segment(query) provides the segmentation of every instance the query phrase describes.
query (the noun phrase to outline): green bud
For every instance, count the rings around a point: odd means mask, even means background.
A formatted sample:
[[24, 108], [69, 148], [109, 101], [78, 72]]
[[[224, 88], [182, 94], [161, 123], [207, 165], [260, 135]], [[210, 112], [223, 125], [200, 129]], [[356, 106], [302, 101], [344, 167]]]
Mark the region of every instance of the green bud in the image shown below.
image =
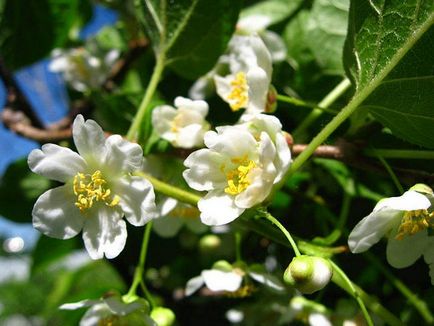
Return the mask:
[[325, 258], [302, 255], [298, 257], [294, 257], [284, 273], [284, 282], [296, 288], [296, 289], [305, 294], [310, 294], [322, 289], [328, 284], [332, 276], [332, 268], [329, 262]]
[[217, 235], [211, 234], [210, 235], [206, 235], [201, 238], [199, 242], [199, 247], [201, 252], [204, 253], [210, 253], [218, 249], [221, 245], [221, 239]]
[[423, 194], [433, 194], [433, 190], [428, 186], [424, 184], [420, 183], [417, 184], [410, 188], [410, 190], [416, 191]]
[[228, 262], [224, 260], [219, 260], [213, 264], [212, 269], [216, 269], [225, 272], [229, 272], [233, 270], [233, 266]]
[[171, 309], [163, 307], [155, 307], [151, 312], [150, 317], [155, 321], [158, 326], [172, 326], [174, 323], [176, 318], [174, 313]]

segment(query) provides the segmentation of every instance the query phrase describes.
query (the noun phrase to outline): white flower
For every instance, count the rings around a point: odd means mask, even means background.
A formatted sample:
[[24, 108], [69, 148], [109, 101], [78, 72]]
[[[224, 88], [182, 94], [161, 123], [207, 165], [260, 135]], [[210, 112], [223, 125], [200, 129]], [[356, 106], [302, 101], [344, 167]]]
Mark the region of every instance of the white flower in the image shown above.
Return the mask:
[[160, 237], [172, 237], [177, 234], [183, 225], [184, 225], [194, 233], [202, 233], [206, 231], [207, 227], [200, 222], [199, 215], [200, 213], [197, 208], [190, 205], [181, 203], [174, 199], [167, 197], [160, 202], [157, 207], [159, 217], [154, 220], [153, 225], [154, 230]]
[[431, 189], [424, 185], [417, 185], [399, 197], [393, 197], [384, 199], [378, 202], [372, 213], [360, 221], [354, 228], [349, 236], [348, 243], [350, 248], [353, 253], [359, 253], [367, 250], [384, 236], [388, 236], [388, 241], [386, 253], [389, 264], [397, 268], [403, 268], [412, 265], [420, 256], [424, 254], [428, 255], [427, 249], [432, 243], [432, 238], [428, 234], [428, 229], [432, 229], [434, 225], [433, 214], [430, 209], [431, 203], [434, 199]]
[[80, 326], [120, 325], [154, 326], [158, 325], [149, 316], [149, 308], [147, 302], [143, 299], [140, 298], [130, 303], [125, 303], [120, 296], [114, 295], [103, 299], [97, 300], [85, 300], [74, 303], [61, 304], [60, 309], [69, 310], [74, 310], [86, 307], [91, 307], [86, 312], [80, 321]]
[[176, 108], [166, 105], [159, 106], [154, 109], [152, 113], [152, 121], [154, 129], [160, 137], [170, 142], [174, 147], [189, 148], [200, 146], [203, 144], [203, 137], [205, 132], [209, 129], [209, 125], [205, 118], [208, 112], [208, 104], [204, 101], [200, 100], [196, 101], [181, 97], [177, 97], [174, 103]]
[[188, 169], [182, 174], [190, 187], [199, 191], [208, 191], [207, 195], [199, 201], [198, 207], [201, 212], [201, 219], [204, 224], [211, 225], [221, 225], [229, 223], [243, 213], [245, 209], [250, 208], [264, 201], [270, 193], [274, 184], [278, 183], [289, 166], [291, 156], [287, 145], [278, 134], [282, 134], [280, 128], [272, 129], [280, 125], [277, 120], [260, 116], [253, 120], [249, 120], [244, 124], [233, 126], [218, 127], [216, 132], [210, 131], [205, 134], [205, 144], [208, 148], [198, 150], [194, 152], [185, 160], [184, 164]]
[[286, 57], [287, 50], [283, 40], [277, 33], [267, 30], [266, 29], [272, 22], [269, 16], [258, 14], [251, 15], [243, 16], [238, 20], [236, 27], [236, 33], [243, 35], [251, 35], [257, 33], [261, 38], [270, 53], [273, 62], [278, 62], [283, 61]]
[[80, 92], [84, 92], [90, 89], [95, 89], [99, 87], [104, 83], [110, 72], [110, 69], [119, 56], [119, 50], [112, 50], [105, 54], [103, 58], [97, 57], [84, 48], [73, 48], [75, 49], [63, 50], [57, 49], [52, 52], [53, 59], [49, 66], [49, 70], [53, 72], [62, 73], [64, 78], [71, 86], [71, 87]]
[[138, 170], [142, 167], [143, 154], [140, 146], [125, 140], [119, 135], [112, 135], [106, 139], [100, 126], [93, 120], [84, 121], [82, 116], [78, 114], [73, 125], [73, 139], [79, 154], [69, 149], [53, 144], [46, 144], [30, 153], [28, 163], [32, 171], [48, 178], [65, 184], [43, 193], [35, 203], [32, 213], [34, 227], [47, 236], [62, 239], [74, 238], [82, 229], [84, 244], [91, 258], [95, 259], [116, 257], [124, 248], [127, 236], [126, 224], [123, 215], [132, 225], [141, 226], [155, 216], [155, 195], [150, 181], [129, 174], [134, 171]]
[[232, 39], [230, 43], [229, 63], [230, 73], [224, 77], [217, 75], [214, 78], [218, 95], [229, 104], [232, 110], [236, 111], [242, 108], [246, 108], [249, 113], [265, 112], [267, 104], [267, 97], [271, 82], [272, 68], [271, 57], [269, 52], [260, 37], [256, 35], [246, 36], [241, 36], [235, 35]]
[[[249, 280], [244, 278], [247, 276], [256, 281], [267, 286], [272, 289], [279, 292], [284, 290], [284, 288], [280, 281], [275, 276], [268, 274], [260, 265], [253, 265], [249, 267], [235, 267], [225, 261], [217, 261], [210, 270], [203, 270], [200, 275], [193, 278], [188, 281], [186, 287], [186, 296], [191, 295], [204, 285], [210, 290], [214, 292], [224, 291], [229, 292], [233, 295], [242, 297], [250, 295], [253, 289], [253, 286]], [[244, 286], [242, 281], [246, 281]]]
[[244, 210], [262, 202], [269, 194], [278, 173], [273, 162], [276, 154], [276, 149], [267, 133], [262, 132], [258, 141], [248, 131], [235, 127], [226, 127], [216, 132], [210, 131], [205, 134], [205, 143], [208, 148], [196, 151], [189, 155], [183, 164], [189, 169], [184, 171], [183, 176], [191, 188], [201, 191], [208, 191], [208, 194], [199, 201], [198, 207], [201, 212], [201, 219], [204, 224], [211, 225], [220, 225], [229, 223], [242, 214]]

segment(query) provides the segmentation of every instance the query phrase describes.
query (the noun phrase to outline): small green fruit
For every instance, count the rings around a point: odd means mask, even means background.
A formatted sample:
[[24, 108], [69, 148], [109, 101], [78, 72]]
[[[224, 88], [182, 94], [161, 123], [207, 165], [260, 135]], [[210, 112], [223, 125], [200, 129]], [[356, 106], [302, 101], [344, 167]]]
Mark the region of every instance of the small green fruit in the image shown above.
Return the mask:
[[304, 294], [310, 294], [322, 289], [328, 284], [332, 276], [332, 268], [329, 262], [323, 258], [302, 255], [298, 257], [294, 257], [284, 273], [284, 282], [294, 287]]

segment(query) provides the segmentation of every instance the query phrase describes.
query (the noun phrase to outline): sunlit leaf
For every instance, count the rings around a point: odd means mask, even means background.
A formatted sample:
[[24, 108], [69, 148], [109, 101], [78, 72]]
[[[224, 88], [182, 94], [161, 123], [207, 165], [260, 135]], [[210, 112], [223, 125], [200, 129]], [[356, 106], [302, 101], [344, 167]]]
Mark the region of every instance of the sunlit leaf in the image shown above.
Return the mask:
[[434, 30], [432, 26], [434, 20], [433, 1], [400, 1], [355, 1], [351, 2], [349, 32], [346, 42], [345, 59], [346, 70], [356, 87], [356, 93], [355, 98], [367, 98], [362, 106], [368, 108], [370, 112], [396, 135], [416, 144], [434, 149], [434, 131], [432, 127], [434, 120], [434, 113], [432, 109], [434, 101], [434, 56], [430, 55], [434, 50]]
[[220, 54], [223, 53], [234, 30], [240, 8], [240, 0], [225, 0], [219, 1], [191, 0], [170, 1], [142, 0], [142, 11], [143, 15], [141, 20], [151, 40], [157, 55], [165, 54], [169, 66], [179, 74], [185, 77], [193, 79], [205, 73], [212, 68]]

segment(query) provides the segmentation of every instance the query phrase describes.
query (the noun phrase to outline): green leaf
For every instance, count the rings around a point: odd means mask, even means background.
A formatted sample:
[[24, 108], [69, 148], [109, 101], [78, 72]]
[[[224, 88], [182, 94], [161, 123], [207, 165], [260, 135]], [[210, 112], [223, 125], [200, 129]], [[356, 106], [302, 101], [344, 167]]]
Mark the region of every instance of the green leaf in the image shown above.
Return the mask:
[[50, 188], [51, 182], [47, 179], [31, 172], [28, 167], [26, 159], [22, 159], [10, 165], [0, 181], [0, 214], [7, 218], [16, 222], [23, 222], [27, 223], [31, 222], [31, 214], [33, 206], [37, 198], [46, 190]]
[[302, 3], [302, 0], [266, 0], [257, 3], [246, 8], [241, 11], [240, 17], [241, 19], [246, 17], [258, 15], [268, 17], [270, 21], [268, 25], [272, 25], [280, 22], [286, 19], [292, 15], [299, 8]]
[[311, 13], [307, 22], [306, 32], [308, 36], [307, 42], [319, 66], [322, 67], [325, 74], [340, 75], [344, 75], [343, 62], [343, 49], [347, 31], [347, 27], [349, 4], [349, 0], [316, 0], [313, 4]]
[[142, 0], [142, 11], [143, 15], [140, 19], [152, 41], [157, 56], [165, 56], [168, 65], [176, 72], [186, 78], [194, 79], [210, 70], [221, 54], [225, 51], [228, 42], [234, 30], [240, 8], [241, 0], [225, 0], [217, 1], [195, 0], [180, 0], [168, 3], [167, 0]]
[[345, 164], [341, 162], [334, 160], [328, 159], [316, 158], [315, 163], [320, 166], [333, 176], [333, 177], [341, 187], [348, 195], [361, 197], [377, 201], [385, 197], [363, 185], [355, 180], [351, 172]]
[[434, 148], [434, 112], [431, 107], [434, 102], [434, 77], [433, 73], [434, 57], [430, 54], [434, 52], [434, 30], [432, 26], [434, 20], [433, 1], [396, 1], [352, 1], [350, 10], [349, 32], [345, 47], [344, 61], [346, 70], [356, 87], [355, 101], [365, 102], [360, 106], [367, 108], [373, 115], [396, 135], [406, 140], [425, 147]]
[[82, 23], [85, 19], [81, 19], [81, 14], [86, 14], [86, 11], [79, 10], [84, 7], [84, 1], [76, 0], [15, 0], [0, 4], [0, 7], [4, 6], [0, 20], [0, 52], [5, 63], [9, 69], [16, 69], [33, 63], [38, 60], [43, 58], [48, 55], [52, 49], [64, 46], [68, 40], [68, 36], [72, 28], [76, 26], [76, 22]]

